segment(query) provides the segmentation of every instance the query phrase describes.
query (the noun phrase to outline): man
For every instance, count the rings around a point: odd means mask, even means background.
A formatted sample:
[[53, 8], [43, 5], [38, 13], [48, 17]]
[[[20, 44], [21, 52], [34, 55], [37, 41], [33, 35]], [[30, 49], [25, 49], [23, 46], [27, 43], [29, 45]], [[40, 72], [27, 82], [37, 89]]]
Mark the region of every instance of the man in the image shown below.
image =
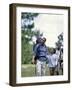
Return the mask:
[[48, 60], [48, 66], [50, 71], [50, 75], [52, 75], [56, 74], [57, 76], [58, 72], [57, 70], [58, 60], [59, 58], [56, 54], [56, 50], [54, 48], [50, 55], [47, 56]]
[[46, 57], [48, 53], [48, 50], [45, 44], [46, 40], [46, 38], [41, 38], [39, 43], [35, 48], [35, 56], [37, 57], [36, 64], [36, 75], [39, 76], [44, 76], [45, 74], [45, 70], [47, 59]]

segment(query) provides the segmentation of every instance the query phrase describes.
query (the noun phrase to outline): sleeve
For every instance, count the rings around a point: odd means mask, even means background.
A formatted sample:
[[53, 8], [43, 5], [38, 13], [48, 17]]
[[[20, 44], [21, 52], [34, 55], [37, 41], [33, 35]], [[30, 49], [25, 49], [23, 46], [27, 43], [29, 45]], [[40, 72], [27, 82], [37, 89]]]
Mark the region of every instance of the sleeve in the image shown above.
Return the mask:
[[58, 63], [58, 59], [60, 58], [56, 55], [55, 59], [56, 57], [56, 66]]
[[46, 55], [48, 55], [48, 47], [46, 47]]
[[35, 55], [35, 48], [36, 44], [33, 45], [33, 51], [32, 49], [33, 52], [34, 57]]
[[35, 45], [33, 52], [33, 54], [35, 57], [37, 53], [37, 49], [39, 45], [38, 43], [37, 45]]
[[50, 55], [48, 55], [46, 56], [47, 60], [47, 63], [49, 63], [50, 57]]

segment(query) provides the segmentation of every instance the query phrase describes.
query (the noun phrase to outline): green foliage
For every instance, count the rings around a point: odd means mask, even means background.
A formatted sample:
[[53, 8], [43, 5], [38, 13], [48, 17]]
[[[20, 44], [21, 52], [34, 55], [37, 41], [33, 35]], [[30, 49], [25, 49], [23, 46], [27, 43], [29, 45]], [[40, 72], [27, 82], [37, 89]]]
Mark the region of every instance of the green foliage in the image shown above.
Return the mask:
[[22, 28], [27, 29], [32, 29], [34, 26], [34, 22], [33, 22], [35, 17], [39, 16], [38, 15], [38, 13], [22, 13], [21, 17], [22, 21]]
[[25, 45], [25, 42], [22, 42], [22, 64], [24, 64], [31, 63], [32, 57], [32, 46], [26, 43]]
[[35, 19], [33, 18], [38, 16], [38, 13], [30, 13], [24, 12], [26, 13], [22, 13], [21, 18], [24, 19], [22, 18], [26, 19], [26, 18], [31, 20]]
[[32, 43], [32, 37], [38, 35], [38, 32], [36, 31], [31, 30], [34, 28], [34, 20], [33, 22], [34, 18], [35, 18], [39, 15], [36, 13], [22, 13], [21, 20], [23, 20], [23, 23], [21, 27], [22, 31], [21, 29], [21, 56], [22, 64], [30, 64], [32, 60], [32, 55], [33, 57], [32, 53], [33, 55], [32, 47], [33, 49], [33, 44], [30, 44], [31, 41]]

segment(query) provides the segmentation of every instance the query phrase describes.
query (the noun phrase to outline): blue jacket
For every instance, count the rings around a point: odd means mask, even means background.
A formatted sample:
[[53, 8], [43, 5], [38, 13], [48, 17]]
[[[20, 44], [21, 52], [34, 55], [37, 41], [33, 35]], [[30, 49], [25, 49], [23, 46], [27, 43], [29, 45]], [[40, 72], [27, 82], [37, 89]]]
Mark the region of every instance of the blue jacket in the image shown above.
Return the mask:
[[46, 61], [47, 59], [47, 57], [46, 57], [48, 54], [48, 49], [45, 44], [43, 45], [39, 44], [38, 43], [35, 47], [34, 51], [37, 58], [38, 59], [41, 61]]

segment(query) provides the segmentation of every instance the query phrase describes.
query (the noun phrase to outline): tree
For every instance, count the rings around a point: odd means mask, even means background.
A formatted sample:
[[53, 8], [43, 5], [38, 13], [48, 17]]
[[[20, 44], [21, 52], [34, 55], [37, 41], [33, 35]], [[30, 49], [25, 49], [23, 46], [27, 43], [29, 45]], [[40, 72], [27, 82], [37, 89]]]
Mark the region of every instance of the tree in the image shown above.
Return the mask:
[[38, 13], [22, 13], [21, 18], [21, 53], [22, 57], [21, 55], [22, 63], [22, 64], [26, 64], [31, 63], [32, 57], [32, 49], [33, 45], [29, 42], [32, 42], [32, 38], [33, 36], [37, 36], [39, 32], [39, 31], [32, 30], [34, 27], [34, 17], [35, 19], [38, 15]]

